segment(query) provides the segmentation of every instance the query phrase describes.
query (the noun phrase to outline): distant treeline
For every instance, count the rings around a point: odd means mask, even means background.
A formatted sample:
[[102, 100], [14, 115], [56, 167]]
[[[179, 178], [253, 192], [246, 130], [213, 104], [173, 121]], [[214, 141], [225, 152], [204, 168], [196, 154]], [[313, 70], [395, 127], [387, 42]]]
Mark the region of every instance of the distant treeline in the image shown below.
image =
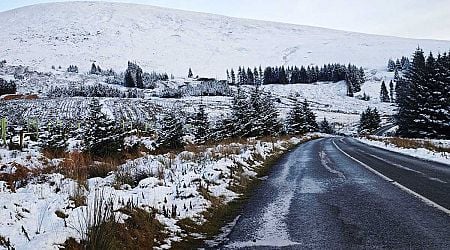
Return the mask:
[[347, 66], [340, 64], [328, 64], [319, 68], [319, 66], [299, 66], [301, 67], [293, 66], [283, 67], [285, 66], [266, 67], [263, 72], [261, 67], [254, 67], [253, 70], [251, 68], [239, 67], [237, 73], [232, 69], [227, 71], [227, 79], [230, 84], [235, 85], [250, 85], [273, 84], [286, 84], [305, 83], [346, 81], [348, 86], [348, 95], [352, 96], [354, 92], [359, 92], [361, 89], [361, 85], [365, 80], [364, 70], [354, 65], [350, 64]]

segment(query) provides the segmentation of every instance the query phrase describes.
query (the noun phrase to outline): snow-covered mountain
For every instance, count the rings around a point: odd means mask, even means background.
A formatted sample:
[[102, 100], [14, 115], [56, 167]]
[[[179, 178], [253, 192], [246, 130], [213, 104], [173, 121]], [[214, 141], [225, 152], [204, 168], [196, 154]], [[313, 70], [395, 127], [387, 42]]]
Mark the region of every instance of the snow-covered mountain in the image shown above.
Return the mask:
[[293, 65], [320, 64], [333, 62], [352, 63], [369, 68], [383, 68], [390, 57], [409, 56], [418, 45], [426, 51], [449, 51], [450, 41], [418, 40], [372, 35], [296, 25], [234, 18], [216, 15], [174, 10], [143, 5], [97, 2], [66, 2], [34, 5], [0, 13], [0, 58], [14, 64], [30, 65], [42, 70], [48, 70], [52, 65], [66, 67], [72, 63], [87, 71], [91, 62], [95, 61], [105, 68], [125, 69], [127, 60], [137, 61], [145, 70], [165, 71], [181, 76], [186, 74], [189, 67], [194, 70], [194, 74], [223, 77], [226, 68], [242, 65], [249, 66], [264, 65]]

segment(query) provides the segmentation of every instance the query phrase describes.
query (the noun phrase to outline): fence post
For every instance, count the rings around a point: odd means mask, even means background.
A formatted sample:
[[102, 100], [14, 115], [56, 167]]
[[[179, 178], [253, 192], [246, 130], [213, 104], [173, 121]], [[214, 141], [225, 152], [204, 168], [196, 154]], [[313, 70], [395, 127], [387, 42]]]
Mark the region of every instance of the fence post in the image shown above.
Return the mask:
[[5, 117], [1, 119], [1, 134], [4, 146], [5, 144], [6, 146], [6, 136], [7, 122], [6, 117]]

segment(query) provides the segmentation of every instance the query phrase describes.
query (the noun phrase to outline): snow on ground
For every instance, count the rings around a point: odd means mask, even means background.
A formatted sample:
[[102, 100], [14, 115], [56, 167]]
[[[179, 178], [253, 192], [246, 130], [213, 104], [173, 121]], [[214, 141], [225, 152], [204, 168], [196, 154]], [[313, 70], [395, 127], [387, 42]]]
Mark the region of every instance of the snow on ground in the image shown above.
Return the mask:
[[121, 3], [93, 2], [65, 2], [33, 5], [0, 13], [1, 43], [0, 58], [15, 64], [28, 65], [46, 71], [53, 65], [66, 68], [70, 65], [77, 65], [82, 72], [87, 72], [92, 62], [98, 62], [102, 68], [113, 68], [120, 71], [128, 60], [135, 61], [143, 67], [144, 71], [168, 72], [178, 76], [186, 76], [189, 66], [193, 69], [194, 75], [218, 77], [223, 79], [227, 68], [242, 66], [295, 65], [322, 65], [326, 63], [351, 63], [373, 69], [384, 68], [388, 59], [411, 55], [415, 48], [419, 45], [426, 51], [443, 52], [450, 48], [450, 41], [418, 40], [372, 35], [305, 26], [234, 18], [216, 15], [175, 10], [149, 6]]
[[[369, 145], [381, 148], [411, 156], [423, 159], [442, 163], [446, 164], [450, 166], [450, 153], [444, 152], [437, 152], [433, 151], [423, 148], [402, 148], [395, 145], [379, 141], [367, 139], [368, 138], [355, 138], [358, 140]], [[448, 149], [450, 148], [450, 140], [428, 140], [434, 145], [440, 147]], [[423, 140], [415, 139], [418, 141], [425, 141]], [[378, 138], [383, 139], [383, 136]]]
[[[13, 192], [8, 188], [5, 182], [0, 182], [0, 235], [11, 241], [12, 245], [18, 249], [55, 249], [69, 237], [80, 239], [81, 235], [78, 231], [86, 225], [82, 223], [86, 215], [85, 206], [75, 207], [74, 202], [69, 199], [76, 194], [84, 194], [87, 198], [88, 205], [95, 201], [94, 197], [100, 192], [107, 198], [113, 200], [115, 209], [123, 206], [120, 201], [133, 200], [140, 208], [154, 207], [162, 214], [156, 217], [167, 227], [170, 234], [170, 240], [163, 248], [170, 248], [170, 241], [179, 240], [180, 228], [174, 223], [183, 218], [192, 218], [198, 222], [202, 221], [201, 213], [211, 205], [210, 201], [200, 194], [202, 188], [214, 196], [221, 197], [226, 202], [236, 198], [239, 194], [229, 190], [229, 184], [235, 182], [236, 176], [242, 178], [255, 176], [257, 169], [261, 166], [262, 160], [278, 151], [286, 151], [288, 143], [297, 143], [314, 135], [309, 135], [303, 138], [294, 138], [273, 143], [249, 139], [246, 144], [238, 143], [205, 147], [198, 151], [185, 151], [178, 154], [150, 155], [129, 161], [104, 178], [91, 178], [87, 180], [87, 189], [81, 187], [75, 181], [57, 173], [43, 175], [33, 179], [26, 185]], [[164, 217], [162, 210], [169, 209], [175, 204], [177, 208], [176, 218]], [[125, 181], [127, 176], [137, 180], [137, 184], [133, 186]], [[59, 210], [68, 216], [66, 222], [55, 214]], [[26, 167], [34, 167], [28, 164], [24, 163]]]

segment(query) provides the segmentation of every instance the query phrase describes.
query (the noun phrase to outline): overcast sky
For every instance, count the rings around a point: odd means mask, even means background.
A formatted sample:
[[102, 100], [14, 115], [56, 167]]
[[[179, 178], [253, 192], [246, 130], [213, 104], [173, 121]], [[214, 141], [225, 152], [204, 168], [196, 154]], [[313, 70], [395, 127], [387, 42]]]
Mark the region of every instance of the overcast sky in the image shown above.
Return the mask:
[[[323, 27], [368, 33], [406, 37], [450, 40], [450, 0], [108, 0], [110, 1], [139, 3], [188, 10], [254, 19], [274, 21]], [[36, 3], [51, 2], [59, 2], [50, 0], [0, 0], [0, 11], [7, 10]], [[58, 0], [60, 2], [69, 0]]]

